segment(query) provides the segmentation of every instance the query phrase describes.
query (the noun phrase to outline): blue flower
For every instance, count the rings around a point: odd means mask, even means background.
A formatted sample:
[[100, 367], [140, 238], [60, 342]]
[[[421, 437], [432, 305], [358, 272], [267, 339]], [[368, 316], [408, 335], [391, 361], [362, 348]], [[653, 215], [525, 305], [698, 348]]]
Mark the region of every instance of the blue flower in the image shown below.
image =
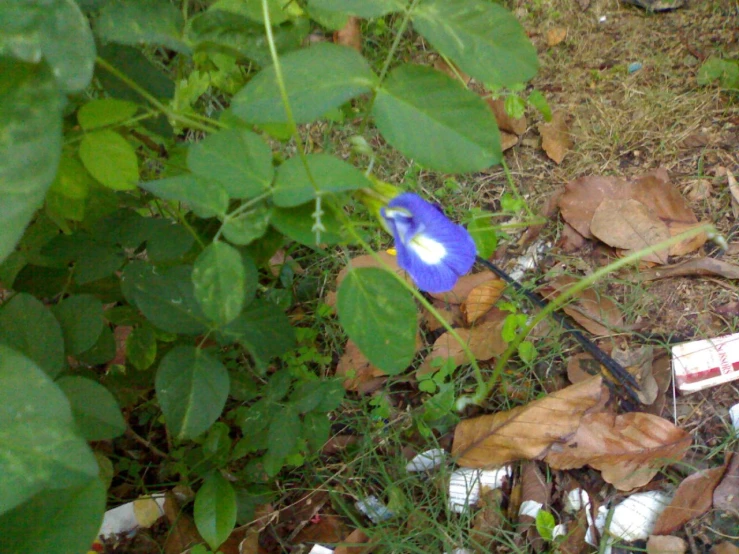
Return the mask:
[[474, 263], [476, 255], [476, 247], [472, 238], [465, 228], [450, 221], [436, 205], [429, 203], [414, 193], [403, 193], [391, 200], [386, 207], [381, 209], [381, 213], [394, 235], [399, 266], [410, 274], [419, 289], [432, 293], [446, 292], [452, 289], [460, 277], [468, 272]]

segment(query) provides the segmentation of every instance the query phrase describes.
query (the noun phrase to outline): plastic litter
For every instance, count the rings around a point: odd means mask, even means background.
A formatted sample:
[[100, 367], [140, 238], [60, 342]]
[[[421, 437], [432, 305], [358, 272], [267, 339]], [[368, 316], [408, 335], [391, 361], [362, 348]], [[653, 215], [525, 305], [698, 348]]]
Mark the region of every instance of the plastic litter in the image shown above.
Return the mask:
[[150, 497], [141, 498], [106, 511], [98, 536], [104, 537], [121, 534], [134, 534], [138, 529], [151, 527], [159, 517], [164, 515], [163, 507], [165, 500], [164, 495], [157, 495]]
[[431, 449], [416, 455], [406, 466], [406, 471], [413, 472], [427, 471], [435, 468], [442, 464], [446, 457], [446, 452], [442, 449]]
[[630, 64], [629, 65], [627, 69], [629, 74], [635, 73], [641, 69], [642, 69], [643, 65], [641, 62], [634, 62]]
[[315, 544], [312, 548], [308, 553], [309, 554], [333, 554], [334, 550], [330, 548], [322, 546], [322, 545]]
[[729, 412], [733, 428], [737, 431], [739, 431], [739, 404], [734, 404], [729, 410]]
[[739, 379], [739, 333], [705, 340], [692, 341], [676, 345], [672, 348], [672, 365], [677, 387], [682, 393], [691, 393]]
[[453, 472], [450, 478], [449, 489], [449, 508], [456, 513], [463, 513], [471, 506], [475, 505], [479, 500], [482, 488], [495, 489], [500, 488], [506, 479], [512, 476], [510, 465], [494, 470], [484, 470], [468, 468], [462, 468]]
[[389, 509], [375, 496], [371, 495], [355, 503], [355, 507], [362, 513], [370, 519], [373, 523], [377, 524], [392, 518], [395, 514]]
[[605, 529], [609, 509], [604, 506], [600, 507], [596, 518], [595, 525], [601, 533], [605, 532], [615, 538], [628, 542], [648, 538], [659, 516], [667, 507], [671, 500], [671, 495], [658, 491], [649, 491], [631, 495], [615, 507], [608, 529]]

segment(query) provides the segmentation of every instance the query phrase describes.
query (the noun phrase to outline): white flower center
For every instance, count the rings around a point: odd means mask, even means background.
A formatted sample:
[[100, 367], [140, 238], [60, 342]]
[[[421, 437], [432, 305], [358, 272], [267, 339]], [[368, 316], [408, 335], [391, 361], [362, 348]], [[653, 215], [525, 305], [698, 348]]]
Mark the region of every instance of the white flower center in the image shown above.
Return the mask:
[[408, 245], [421, 259], [426, 265], [436, 265], [440, 263], [446, 255], [447, 251], [443, 244], [424, 234], [418, 233], [409, 241]]

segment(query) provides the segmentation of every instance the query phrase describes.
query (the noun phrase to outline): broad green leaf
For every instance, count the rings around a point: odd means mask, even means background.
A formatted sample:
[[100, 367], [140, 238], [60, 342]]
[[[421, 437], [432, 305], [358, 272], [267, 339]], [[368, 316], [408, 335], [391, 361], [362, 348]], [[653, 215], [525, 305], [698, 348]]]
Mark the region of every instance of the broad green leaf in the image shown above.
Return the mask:
[[504, 104], [504, 108], [507, 115], [514, 119], [518, 119], [523, 117], [525, 113], [526, 106], [526, 102], [520, 97], [514, 94], [511, 94], [505, 98]]
[[540, 536], [546, 541], [553, 541], [553, 530], [556, 525], [556, 521], [553, 514], [543, 509], [537, 513], [535, 520], [536, 529]]
[[165, 271], [157, 269], [153, 266], [140, 261], [131, 263], [125, 268], [121, 277], [121, 288], [127, 300], [138, 307], [147, 319], [157, 327], [165, 331], [181, 334], [196, 335], [207, 330], [207, 321], [194, 296], [190, 266], [177, 266]]
[[223, 234], [227, 240], [236, 245], [246, 245], [260, 238], [265, 234], [272, 216], [272, 208], [264, 203], [260, 203], [246, 211], [241, 212], [235, 216], [227, 216], [223, 223]]
[[139, 177], [138, 161], [134, 150], [130, 143], [119, 134], [110, 130], [93, 131], [85, 135], [80, 144], [79, 155], [86, 169], [103, 185], [113, 190], [132, 190], [136, 188]]
[[[322, 43], [284, 55], [281, 65], [289, 100], [296, 123], [307, 123], [320, 117], [332, 108], [338, 107], [352, 98], [368, 92], [376, 85], [377, 79], [364, 58], [353, 49], [329, 43]], [[288, 121], [276, 80], [274, 68], [270, 66], [260, 72], [233, 98], [232, 109], [235, 115], [250, 123], [284, 123]]]
[[149, 261], [156, 264], [158, 263], [172, 261], [182, 257], [187, 253], [195, 242], [195, 238], [184, 226], [165, 219], [158, 219], [148, 218], [150, 230], [146, 239], [147, 244], [146, 248]]
[[301, 414], [312, 411], [318, 411], [325, 412], [332, 411], [340, 405], [344, 397], [344, 390], [340, 382], [336, 380], [318, 380], [316, 381], [308, 381], [300, 384], [291, 395], [289, 401], [293, 408], [297, 410]]
[[477, 248], [477, 252], [480, 257], [487, 259], [493, 255], [497, 247], [498, 239], [496, 228], [492, 225], [492, 216], [478, 209], [473, 218], [467, 226], [467, 228], [474, 241]]
[[[252, 60], [262, 67], [272, 64], [271, 57], [264, 33], [264, 26], [253, 21], [242, 15], [221, 10], [210, 9], [193, 17], [188, 24], [188, 38], [197, 52], [224, 53], [241, 60], [246, 59]], [[308, 18], [302, 17], [284, 23], [272, 29], [277, 52], [281, 55], [299, 48], [311, 29]]]
[[156, 394], [163, 412], [167, 427], [174, 436], [180, 440], [193, 438], [208, 430], [220, 415], [225, 405], [229, 390], [229, 378], [227, 369], [216, 359], [206, 352], [191, 346], [177, 346], [164, 356], [157, 371], [155, 383]]
[[194, 505], [194, 520], [199, 533], [214, 552], [229, 537], [236, 523], [237, 508], [235, 491], [229, 482], [217, 471], [209, 475], [196, 495]]
[[96, 22], [96, 34], [105, 42], [113, 42], [127, 45], [136, 46], [143, 44], [155, 44], [183, 53], [189, 53], [190, 49], [182, 38], [184, 22], [181, 11], [177, 7], [166, 0], [113, 0], [105, 5], [101, 10]]
[[309, 8], [318, 8], [323, 10], [349, 14], [369, 19], [379, 17], [394, 12], [403, 11], [408, 3], [403, 0], [308, 0]]
[[538, 70], [537, 52], [517, 19], [503, 6], [484, 0], [424, 0], [413, 10], [412, 19], [414, 28], [438, 50], [450, 58], [465, 72], [489, 86], [505, 87], [531, 80]]
[[59, 93], [50, 70], [43, 64], [31, 65], [0, 57], [0, 73], [4, 82], [0, 89], [0, 120], [3, 129], [0, 135], [0, 234], [0, 261], [4, 260], [12, 251], [34, 213], [41, 205], [45, 195], [55, 176], [60, 156], [62, 128], [62, 97]]
[[63, 155], [60, 160], [57, 175], [50, 188], [48, 193], [57, 193], [69, 198], [79, 200], [83, 200], [87, 198], [94, 183], [94, 180], [76, 156]]
[[[317, 237], [313, 227], [315, 223], [313, 216], [315, 209], [315, 202], [310, 202], [294, 208], [277, 208], [273, 210], [271, 225], [287, 237], [302, 244], [315, 247], [317, 242]], [[324, 204], [322, 211], [321, 221], [325, 229], [320, 235], [320, 244], [336, 244], [342, 241], [341, 230], [341, 225], [333, 210]]]
[[130, 119], [136, 112], [138, 108], [136, 104], [127, 101], [110, 98], [101, 98], [89, 102], [83, 105], [78, 111], [77, 118], [80, 125], [86, 132], [93, 129], [122, 123]]
[[68, 93], [80, 91], [88, 85], [92, 77], [95, 58], [95, 47], [89, 24], [74, 0], [28, 0], [21, 2], [5, 2], [0, 4], [0, 26], [3, 30], [0, 40], [0, 55], [8, 55], [36, 65], [43, 57], [51, 68], [57, 82], [62, 90]]
[[30, 360], [7, 346], [0, 344], [0, 499], [0, 514], [6, 513], [44, 489], [60, 489], [84, 484], [98, 475], [98, 467], [94, 457], [86, 442], [76, 434], [72, 412], [65, 396], [43, 371]]
[[61, 326], [66, 351], [70, 354], [75, 355], [82, 353], [91, 348], [96, 342], [101, 333], [104, 324], [103, 313], [103, 306], [100, 300], [94, 296], [87, 294], [80, 294], [67, 297], [56, 305], [52, 307], [52, 311]]
[[528, 97], [527, 102], [539, 111], [547, 122], [552, 120], [552, 112], [550, 107], [545, 97], [541, 91], [537, 90], [533, 90]]
[[373, 364], [390, 375], [397, 374], [407, 369], [416, 352], [415, 339], [417, 328], [417, 310], [410, 293], [389, 272], [376, 268], [351, 269], [338, 288], [337, 309], [340, 322], [349, 336]]
[[229, 343], [238, 342], [247, 348], [259, 366], [264, 367], [273, 358], [288, 352], [295, 346], [295, 336], [294, 331], [286, 315], [272, 303], [261, 299], [256, 299], [232, 322], [221, 331], [220, 335], [223, 342]]
[[311, 3], [308, 7], [310, 18], [328, 30], [333, 31], [338, 31], [344, 28], [348, 21], [349, 15], [345, 13], [327, 10]]
[[372, 186], [372, 182], [358, 169], [346, 162], [332, 155], [320, 154], [307, 154], [305, 158], [313, 181], [309, 177], [302, 159], [298, 156], [292, 157], [279, 166], [276, 177], [273, 198], [275, 205], [282, 207], [294, 207], [305, 203], [315, 198], [317, 194], [331, 192], [336, 193], [350, 191]]
[[290, 406], [286, 406], [277, 411], [273, 412], [269, 428], [268, 441], [268, 449], [271, 456], [278, 460], [283, 460], [286, 456], [292, 452], [300, 436], [301, 422], [297, 410]]
[[229, 129], [210, 136], [190, 147], [187, 158], [188, 167], [195, 174], [205, 179], [217, 180], [232, 198], [249, 199], [266, 191], [271, 184], [274, 173], [272, 162], [272, 153], [268, 145], [256, 134], [246, 130]]
[[44, 490], [25, 503], [11, 511], [0, 516], [0, 533], [3, 551], [10, 553], [37, 554], [78, 553], [89, 551], [91, 545], [99, 532], [106, 506], [106, 489], [101, 479], [94, 477], [82, 485], [58, 490]]
[[281, 401], [286, 396], [289, 391], [293, 381], [293, 378], [290, 372], [282, 370], [284, 371], [277, 371], [270, 377], [268, 382], [264, 389], [264, 398], [268, 405]]
[[329, 438], [331, 429], [331, 422], [326, 413], [316, 411], [306, 414], [304, 418], [302, 431], [300, 436], [306, 440], [311, 451], [316, 452], [320, 451]]
[[77, 427], [86, 440], [93, 441], [111, 439], [122, 435], [125, 430], [126, 425], [117, 402], [108, 389], [93, 380], [76, 376], [67, 376], [59, 379], [57, 384], [65, 394], [70, 404]]
[[215, 242], [202, 251], [194, 263], [192, 275], [195, 297], [199, 303], [205, 315], [219, 325], [225, 325], [236, 319], [244, 305], [246, 279], [244, 266], [242, 262], [240, 253], [233, 247], [223, 242]]
[[143, 324], [132, 331], [127, 338], [126, 343], [126, 358], [137, 370], [146, 370], [154, 363], [157, 353], [157, 344], [155, 331], [151, 325], [147, 324]]
[[74, 279], [77, 284], [86, 284], [110, 276], [119, 269], [125, 258], [123, 250], [118, 246], [102, 243], [95, 240], [88, 234], [84, 232], [79, 232], [69, 235], [59, 235], [50, 241], [42, 250], [49, 260], [57, 262], [62, 266], [74, 263]]
[[[101, 47], [99, 52], [100, 56], [137, 83], [141, 87], [154, 97], [160, 99], [172, 99], [174, 94], [174, 82], [135, 47], [111, 43]], [[127, 85], [111, 74], [105, 71], [99, 71], [96, 77], [100, 80], [104, 87], [113, 97], [131, 101], [135, 103], [140, 101], [141, 97]], [[171, 136], [172, 129], [167, 125]]]
[[95, 344], [89, 349], [77, 356], [77, 360], [83, 364], [92, 365], [90, 366], [105, 364], [115, 358], [117, 349], [116, 340], [109, 326], [104, 325], [102, 331]]
[[502, 155], [499, 132], [493, 113], [481, 97], [447, 76], [429, 67], [409, 65], [402, 65], [391, 72], [383, 85], [378, 91], [373, 109], [376, 125], [386, 140], [404, 154], [424, 166], [440, 171], [455, 173], [479, 171], [499, 162]]
[[153, 181], [141, 182], [140, 187], [166, 200], [179, 201], [190, 206], [195, 214], [202, 218], [208, 218], [218, 215], [223, 217], [227, 211], [229, 200], [228, 194], [222, 185], [209, 179], [203, 179], [191, 174], [184, 174], [179, 176]]
[[53, 378], [63, 369], [65, 361], [64, 352], [64, 341], [61, 329], [58, 322], [49, 309], [33, 296], [23, 293], [18, 293], [7, 302], [0, 307], [0, 342], [9, 346], [28, 357]]
[[[212, 10], [220, 10], [240, 14], [258, 23], [263, 24], [264, 20], [261, 0], [257, 1], [253, 0], [249, 0], [245, 2], [242, 0], [218, 0], [209, 8]], [[286, 21], [290, 15], [287, 10], [295, 6], [296, 9], [298, 4], [286, 3], [282, 0], [267, 0], [268, 11], [270, 16], [270, 21], [271, 25], [278, 25]]]

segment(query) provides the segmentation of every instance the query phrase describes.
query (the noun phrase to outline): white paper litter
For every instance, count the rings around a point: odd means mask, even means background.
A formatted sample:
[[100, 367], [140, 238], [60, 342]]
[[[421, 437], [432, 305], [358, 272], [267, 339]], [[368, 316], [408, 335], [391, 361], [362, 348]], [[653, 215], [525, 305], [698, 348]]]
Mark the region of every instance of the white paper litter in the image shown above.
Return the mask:
[[325, 547], [321, 545], [315, 544], [312, 548], [308, 553], [309, 554], [333, 554], [334, 550], [330, 548]]
[[449, 486], [449, 503], [450, 509], [457, 513], [463, 513], [471, 506], [478, 502], [482, 488], [495, 489], [500, 488], [506, 478], [510, 478], [512, 474], [510, 466], [506, 466], [502, 468], [494, 470], [484, 470], [468, 468], [462, 468], [455, 471], [451, 474]]
[[567, 513], [573, 514], [583, 509], [585, 510], [587, 523], [588, 527], [586, 531], [585, 541], [592, 546], [597, 546], [595, 533], [596, 523], [593, 518], [591, 501], [587, 492], [580, 488], [577, 488], [570, 491], [564, 501], [564, 508]]
[[519, 510], [519, 516], [524, 515], [536, 518], [538, 514], [543, 508], [543, 504], [534, 500], [527, 500], [521, 503]]
[[446, 456], [446, 452], [442, 449], [432, 449], [423, 452], [417, 455], [406, 464], [406, 471], [413, 472], [427, 471], [435, 468], [442, 464]]
[[610, 524], [606, 531], [605, 527], [609, 509], [604, 506], [600, 507], [596, 518], [595, 525], [601, 533], [606, 532], [613, 537], [629, 542], [649, 537], [658, 517], [667, 507], [671, 500], [671, 495], [658, 491], [650, 491], [641, 493], [635, 493], [624, 500], [614, 508]]
[[736, 404], [730, 408], [729, 412], [733, 428], [739, 432], [739, 404]]
[[[105, 537], [120, 534], [127, 534], [132, 532], [141, 527], [147, 528], [151, 526], [157, 518], [165, 514], [163, 508], [165, 500], [164, 495], [155, 495], [151, 497], [141, 498], [135, 501], [124, 504], [105, 512], [103, 521], [98, 536]], [[153, 512], [154, 517], [152, 521], [140, 521], [142, 512]], [[150, 508], [154, 508], [153, 510], [147, 509], [147, 504], [151, 504]], [[159, 515], [155, 515], [158, 510]]]
[[556, 524], [552, 530], [552, 538], [553, 540], [560, 536], [566, 536], [567, 534], [567, 528], [566, 524]]
[[355, 507], [366, 516], [375, 524], [388, 520], [394, 516], [393, 512], [386, 507], [376, 496], [372, 495], [355, 502]]

